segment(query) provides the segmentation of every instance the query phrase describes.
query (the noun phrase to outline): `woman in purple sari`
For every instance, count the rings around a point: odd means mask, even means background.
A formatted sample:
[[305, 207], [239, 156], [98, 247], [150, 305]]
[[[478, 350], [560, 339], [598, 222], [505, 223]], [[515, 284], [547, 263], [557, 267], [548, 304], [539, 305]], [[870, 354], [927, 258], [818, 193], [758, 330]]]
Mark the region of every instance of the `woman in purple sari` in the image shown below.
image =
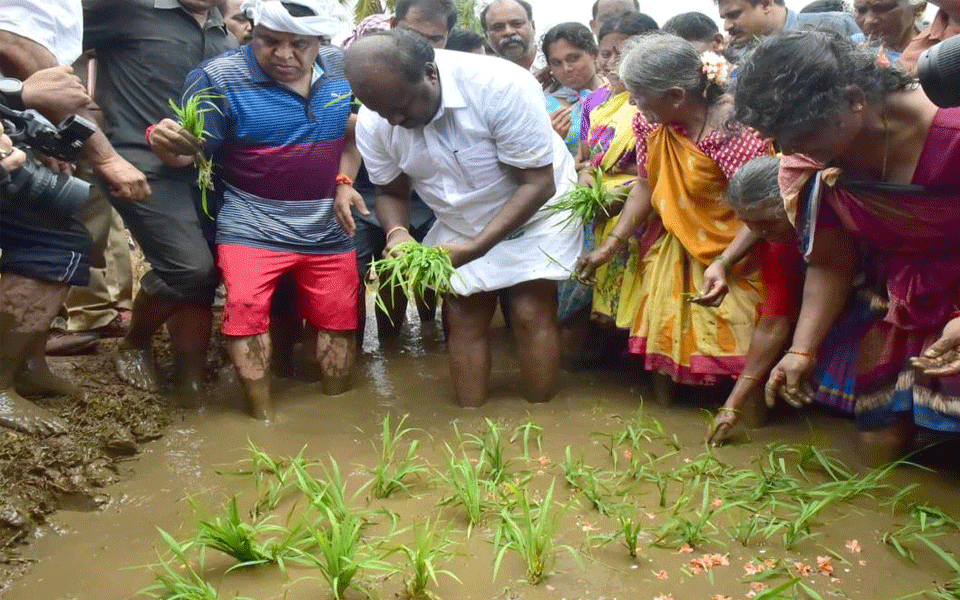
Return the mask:
[[796, 229], [808, 264], [801, 312], [792, 345], [770, 376], [766, 392], [796, 399], [806, 397], [804, 386], [825, 335], [845, 304], [856, 268], [861, 264], [876, 292], [875, 306], [886, 311], [882, 323], [869, 331], [857, 355], [856, 411], [863, 452], [877, 461], [893, 458], [909, 449], [918, 428], [960, 434], [960, 117], [960, 109], [937, 109], [907, 74], [876, 64], [876, 55], [828, 32], [783, 33], [763, 41], [741, 68], [736, 91], [736, 119], [776, 139], [785, 154], [779, 175], [785, 208]]

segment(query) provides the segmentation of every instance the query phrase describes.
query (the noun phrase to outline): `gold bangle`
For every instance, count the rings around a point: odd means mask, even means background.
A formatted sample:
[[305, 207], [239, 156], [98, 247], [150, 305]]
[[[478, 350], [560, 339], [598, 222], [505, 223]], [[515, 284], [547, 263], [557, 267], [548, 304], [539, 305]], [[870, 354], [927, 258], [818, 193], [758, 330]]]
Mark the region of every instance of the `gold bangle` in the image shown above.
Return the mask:
[[405, 231], [409, 236], [409, 231], [406, 227], [400, 226], [396, 226], [387, 231], [385, 235], [385, 240], [389, 240], [393, 233], [401, 230]]
[[812, 354], [802, 351], [793, 349], [789, 349], [784, 353], [787, 354], [791, 354], [808, 358], [812, 358]]
[[625, 243], [626, 241], [627, 240], [623, 237], [611, 231], [607, 236], [616, 240], [620, 243]]
[[762, 378], [754, 376], [741, 374], [742, 375], [739, 375], [738, 379], [744, 379], [749, 380], [761, 382]]

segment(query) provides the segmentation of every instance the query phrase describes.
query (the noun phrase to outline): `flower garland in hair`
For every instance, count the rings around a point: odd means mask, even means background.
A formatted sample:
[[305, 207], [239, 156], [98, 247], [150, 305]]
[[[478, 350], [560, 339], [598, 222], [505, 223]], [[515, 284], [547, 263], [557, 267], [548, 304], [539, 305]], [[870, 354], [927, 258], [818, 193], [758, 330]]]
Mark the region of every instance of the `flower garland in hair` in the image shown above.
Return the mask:
[[721, 87], [725, 87], [729, 79], [731, 68], [730, 63], [722, 56], [711, 51], [704, 51], [700, 56], [702, 67], [702, 71], [706, 76], [709, 81]]

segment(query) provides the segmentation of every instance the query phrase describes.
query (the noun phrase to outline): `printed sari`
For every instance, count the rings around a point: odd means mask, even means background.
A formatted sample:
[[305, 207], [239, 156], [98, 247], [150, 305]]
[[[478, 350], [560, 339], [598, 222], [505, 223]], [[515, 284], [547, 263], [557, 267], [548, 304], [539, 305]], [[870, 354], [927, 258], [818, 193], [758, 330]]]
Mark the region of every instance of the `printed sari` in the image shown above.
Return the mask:
[[636, 268], [625, 271], [616, 324], [630, 330], [629, 351], [642, 356], [646, 368], [684, 384], [711, 385], [740, 374], [759, 314], [760, 284], [755, 265], [739, 264], [728, 272], [729, 293], [718, 309], [691, 304], [688, 298], [702, 288], [704, 269], [730, 244], [742, 225], [723, 200], [729, 178], [741, 165], [755, 157], [771, 153], [770, 146], [747, 128], [713, 131], [696, 144], [674, 125], [653, 127], [638, 118], [635, 122], [639, 173], [649, 181], [653, 216], [639, 244]]
[[802, 156], [783, 157], [780, 178], [787, 215], [796, 226], [804, 254], [809, 254], [818, 228], [844, 227], [865, 247], [864, 267], [875, 294], [872, 305], [881, 318], [866, 330], [856, 353], [856, 415], [858, 427], [867, 431], [891, 426], [899, 415], [910, 414], [916, 426], [952, 433], [960, 433], [960, 376], [930, 377], [911, 367], [909, 359], [920, 354], [941, 335], [944, 326], [960, 309], [960, 132], [960, 110], [938, 112], [910, 186], [846, 180], [839, 169], [827, 168]]
[[[629, 92], [624, 91], [606, 100], [590, 112], [589, 119], [590, 126], [586, 141], [590, 151], [590, 161], [592, 166], [603, 171], [605, 187], [609, 190], [620, 188], [627, 190], [637, 176], [623, 171], [636, 163], [636, 137], [633, 132], [633, 121], [638, 113], [636, 107], [629, 102]], [[637, 253], [638, 238], [632, 236], [627, 246], [610, 261], [596, 270], [592, 301], [593, 318], [603, 324], [614, 325], [616, 313], [624, 272], [631, 257]], [[594, 224], [593, 233], [598, 244], [606, 240], [619, 218], [616, 214], [612, 218], [599, 220]]]

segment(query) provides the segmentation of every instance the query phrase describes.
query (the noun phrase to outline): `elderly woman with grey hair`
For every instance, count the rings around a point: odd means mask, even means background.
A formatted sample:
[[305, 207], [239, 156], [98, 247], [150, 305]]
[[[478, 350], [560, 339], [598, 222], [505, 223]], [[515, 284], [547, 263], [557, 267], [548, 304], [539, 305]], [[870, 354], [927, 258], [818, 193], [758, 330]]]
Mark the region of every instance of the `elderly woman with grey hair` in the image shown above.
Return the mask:
[[620, 77], [645, 118], [636, 118], [638, 175], [616, 226], [600, 247], [580, 258], [576, 274], [588, 279], [598, 267], [608, 262], [627, 240], [647, 224], [637, 247], [638, 255], [628, 266], [617, 311], [617, 325], [630, 331], [629, 351], [643, 357], [645, 368], [654, 372], [660, 400], [668, 396], [670, 382], [710, 386], [740, 374], [756, 320], [760, 293], [757, 274], [741, 264], [724, 264], [729, 270], [730, 290], [719, 310], [689, 302], [700, 294], [705, 270], [715, 261], [726, 261], [722, 254], [744, 228], [730, 207], [722, 203], [730, 176], [745, 162], [771, 152], [770, 145], [744, 126], [729, 126], [732, 107], [724, 89], [730, 67], [723, 58], [711, 52], [699, 53], [692, 44], [674, 35], [654, 34], [643, 37], [621, 62]]
[[880, 43], [887, 58], [892, 65], [899, 59], [904, 50], [919, 33], [918, 22], [923, 15], [926, 5], [926, 0], [854, 0], [853, 4], [855, 20], [865, 35], [869, 38]]

